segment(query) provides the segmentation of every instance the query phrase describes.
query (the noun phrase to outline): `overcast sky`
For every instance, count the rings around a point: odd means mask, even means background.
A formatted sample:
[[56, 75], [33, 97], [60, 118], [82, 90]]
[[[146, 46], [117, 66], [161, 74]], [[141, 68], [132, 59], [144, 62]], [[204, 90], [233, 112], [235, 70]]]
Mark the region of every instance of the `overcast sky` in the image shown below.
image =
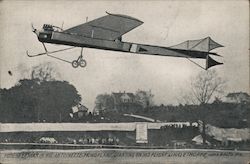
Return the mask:
[[[171, 46], [187, 40], [200, 39], [209, 36], [215, 41], [225, 46], [217, 49], [213, 51], [223, 56], [223, 58], [215, 58], [219, 61], [224, 62], [224, 65], [213, 67], [219, 74], [223, 78], [227, 80], [227, 92], [244, 91], [249, 93], [249, 5], [247, 0], [243, 1], [201, 1], [187, 0], [185, 1], [66, 1], [1, 1], [0, 4], [0, 56], [1, 72], [0, 81], [1, 88], [8, 88], [16, 84], [18, 80], [24, 76], [26, 70], [30, 70], [34, 66], [46, 62], [50, 62], [57, 68], [61, 75], [60, 79], [68, 81], [75, 86], [82, 96], [84, 102], [89, 108], [93, 108], [95, 98], [97, 94], [124, 91], [134, 92], [139, 89], [144, 90], [151, 90], [155, 96], [154, 100], [158, 104], [176, 103], [181, 93], [191, 78], [203, 70], [187, 60], [182, 58], [133, 55], [128, 53], [124, 53], [92, 49], [84, 49], [84, 56], [88, 64], [86, 68], [82, 69], [81, 68], [75, 69], [69, 64], [44, 56], [33, 58], [28, 58], [25, 53], [26, 49], [33, 53], [44, 52], [43, 47], [38, 41], [36, 37], [31, 31], [31, 22], [36, 28], [40, 29], [44, 23], [60, 26], [64, 21], [64, 29], [80, 24], [86, 21], [86, 17], [90, 20], [106, 15], [105, 10], [111, 13], [128, 15], [140, 19], [145, 23], [127, 34], [123, 38], [124, 41], [141, 43], [164, 46]], [[71, 61], [76, 59], [80, 53], [80, 48], [57, 54], [61, 57]], [[53, 50], [61, 48], [61, 46], [49, 46], [49, 50]], [[204, 60], [196, 60], [201, 64], [205, 64]], [[8, 73], [10, 69], [14, 75], [10, 76]]]

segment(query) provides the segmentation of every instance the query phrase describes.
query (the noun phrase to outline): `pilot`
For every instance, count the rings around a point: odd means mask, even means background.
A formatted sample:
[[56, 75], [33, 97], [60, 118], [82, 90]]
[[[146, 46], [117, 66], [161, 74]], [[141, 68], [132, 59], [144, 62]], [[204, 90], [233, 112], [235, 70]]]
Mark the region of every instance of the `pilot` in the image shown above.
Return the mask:
[[54, 31], [52, 25], [44, 24], [43, 29], [46, 30], [50, 31]]

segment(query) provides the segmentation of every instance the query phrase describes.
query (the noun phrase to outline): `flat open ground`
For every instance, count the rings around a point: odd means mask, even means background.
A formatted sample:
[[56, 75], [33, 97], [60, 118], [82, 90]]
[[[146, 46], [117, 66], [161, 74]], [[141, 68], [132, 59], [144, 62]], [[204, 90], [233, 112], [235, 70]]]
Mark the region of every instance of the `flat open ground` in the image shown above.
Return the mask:
[[58, 163], [63, 164], [70, 163], [93, 164], [97, 163], [108, 164], [112, 163], [119, 164], [131, 163], [144, 164], [161, 164], [166, 163], [168, 164], [183, 163], [195, 164], [193, 163], [202, 164], [209, 164], [213, 163], [228, 164], [248, 164], [250, 161], [250, 151], [240, 151], [218, 150], [192, 149], [89, 149], [67, 150], [36, 149], [32, 150], [26, 149], [20, 150], [0, 150], [0, 160], [1, 164], [10, 163], [32, 164], [37, 163]]

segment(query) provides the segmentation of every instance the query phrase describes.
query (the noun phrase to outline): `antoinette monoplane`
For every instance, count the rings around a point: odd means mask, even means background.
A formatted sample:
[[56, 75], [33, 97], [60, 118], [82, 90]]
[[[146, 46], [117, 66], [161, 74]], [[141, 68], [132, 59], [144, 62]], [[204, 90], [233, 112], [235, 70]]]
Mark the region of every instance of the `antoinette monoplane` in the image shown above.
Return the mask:
[[[197, 40], [189, 40], [173, 46], [167, 47], [149, 45], [127, 42], [122, 42], [122, 35], [143, 24], [143, 22], [135, 18], [129, 16], [116, 14], [111, 14], [107, 12], [107, 15], [74, 27], [64, 30], [61, 28], [56, 26], [45, 24], [43, 25], [43, 29], [39, 31], [32, 26], [33, 32], [37, 35], [38, 39], [42, 44], [46, 52], [34, 55], [30, 55], [27, 50], [27, 55], [30, 57], [34, 57], [42, 55], [46, 55], [66, 62], [71, 63], [74, 68], [79, 67], [85, 67], [87, 63], [83, 58], [83, 47], [107, 50], [141, 54], [150, 55], [181, 57], [186, 58], [206, 70], [211, 67], [216, 65], [223, 64], [216, 61], [210, 57], [211, 55], [220, 56], [216, 53], [210, 51], [216, 48], [224, 46], [219, 44], [214, 41], [209, 37]], [[81, 52], [79, 57], [71, 62], [55, 56], [51, 55], [58, 52], [68, 50], [77, 47], [81, 47]], [[48, 51], [45, 45], [45, 43], [57, 44], [71, 46], [71, 47], [64, 49], [53, 51]], [[203, 67], [190, 59], [193, 58], [206, 59], [206, 66]]]

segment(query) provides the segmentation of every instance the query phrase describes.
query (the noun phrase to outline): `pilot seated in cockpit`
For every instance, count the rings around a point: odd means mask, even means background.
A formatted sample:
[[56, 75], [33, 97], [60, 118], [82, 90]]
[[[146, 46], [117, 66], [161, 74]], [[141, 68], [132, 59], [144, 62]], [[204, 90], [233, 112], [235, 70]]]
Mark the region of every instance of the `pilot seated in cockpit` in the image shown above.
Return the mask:
[[43, 27], [44, 31], [54, 31], [53, 26], [48, 24], [44, 24]]

